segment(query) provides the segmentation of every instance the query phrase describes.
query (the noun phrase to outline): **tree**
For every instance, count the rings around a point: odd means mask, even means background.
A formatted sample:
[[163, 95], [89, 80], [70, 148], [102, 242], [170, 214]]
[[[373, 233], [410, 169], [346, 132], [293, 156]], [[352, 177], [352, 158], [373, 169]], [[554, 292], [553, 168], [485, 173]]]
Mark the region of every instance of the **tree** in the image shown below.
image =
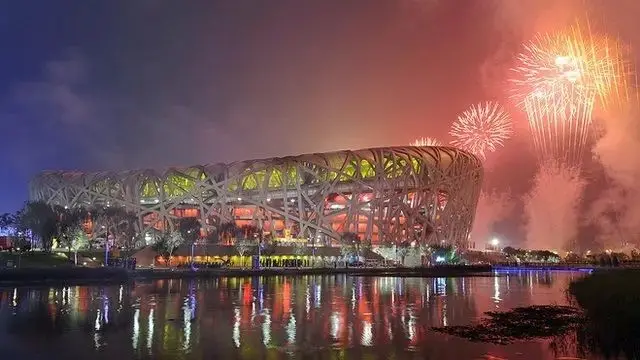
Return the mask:
[[30, 230], [33, 236], [37, 237], [40, 241], [43, 249], [46, 251], [51, 251], [54, 236], [56, 235], [58, 228], [56, 214], [53, 208], [45, 202], [39, 201], [26, 203], [24, 209], [20, 212], [17, 221], [19, 227]]
[[85, 231], [81, 228], [77, 228], [74, 233], [70, 235], [72, 240], [69, 248], [74, 251], [74, 264], [77, 265], [78, 263], [78, 255], [77, 257], [78, 250], [83, 249], [88, 247], [89, 242], [89, 238]]
[[138, 247], [141, 237], [138, 220], [137, 216], [133, 213], [124, 211], [126, 212], [119, 213], [118, 216], [114, 233], [118, 243], [125, 251], [126, 256], [129, 257], [133, 251]]
[[275, 241], [269, 236], [264, 239], [264, 241], [258, 246], [261, 246], [261, 254], [267, 256], [271, 256], [275, 254], [278, 243]]
[[180, 233], [184, 239], [187, 243], [194, 243], [199, 239], [200, 235], [201, 225], [199, 220], [195, 217], [187, 217], [185, 218], [180, 218], [178, 222], [178, 229]]
[[404, 265], [405, 259], [405, 258], [408, 254], [411, 247], [410, 243], [407, 241], [402, 241], [397, 247], [397, 254], [400, 258], [401, 260], [401, 264]]
[[205, 239], [206, 243], [209, 244], [218, 244], [220, 241], [220, 237], [218, 232], [216, 231], [210, 231], [206, 234]]
[[238, 228], [234, 221], [229, 222], [221, 223], [218, 229], [219, 234], [221, 234], [220, 238], [225, 244], [229, 244], [231, 242], [230, 240], [236, 233]]
[[186, 243], [190, 245], [191, 258], [191, 262], [193, 265], [194, 253], [194, 247], [196, 242], [200, 236], [201, 226], [200, 222], [197, 218], [193, 217], [188, 217], [184, 218], [180, 218], [178, 224], [178, 228], [181, 235]]
[[136, 248], [138, 240], [140, 239], [140, 231], [138, 217], [133, 213], [121, 207], [98, 207], [91, 210], [90, 212], [93, 223], [92, 241], [96, 241], [102, 236], [104, 236], [105, 244], [105, 264], [108, 264], [109, 251], [111, 246], [115, 245], [123, 248], [128, 257], [132, 249]]
[[371, 241], [370, 239], [366, 239], [361, 243], [360, 248], [361, 252], [363, 255], [372, 250], [372, 246]]
[[28, 229], [24, 228], [18, 221], [22, 215], [22, 210], [14, 214], [6, 213], [0, 215], [0, 231], [6, 232], [7, 234], [12, 236], [12, 249], [22, 252], [29, 251], [31, 247], [29, 242], [27, 238], [27, 233]]
[[568, 253], [564, 260], [565, 262], [570, 263], [578, 263], [583, 261], [584, 259], [579, 255], [575, 253]]
[[152, 246], [155, 251], [164, 259], [167, 266], [170, 266], [170, 261], [173, 254], [176, 249], [182, 244], [184, 240], [181, 235], [177, 230], [172, 232], [167, 232], [162, 234], [157, 242]]
[[162, 235], [161, 231], [153, 227], [149, 229], [144, 233], [140, 235], [140, 239], [144, 246], [151, 245], [156, 244], [154, 243], [158, 242]]
[[546, 250], [532, 250], [530, 253], [532, 258], [536, 260], [534, 261], [545, 262], [558, 262], [561, 260], [560, 256], [550, 251]]
[[432, 262], [437, 263], [452, 264], [456, 264], [460, 262], [457, 250], [453, 245], [448, 244], [446, 245], [435, 244], [430, 246], [431, 252]]
[[241, 259], [242, 264], [244, 264], [244, 255], [250, 250], [252, 246], [252, 242], [250, 240], [246, 239], [236, 239], [235, 243], [235, 247]]
[[360, 238], [359, 238], [358, 234], [350, 232], [344, 232], [341, 237], [341, 252], [343, 256], [359, 256], [359, 249], [361, 242]]
[[14, 240], [13, 247], [16, 248], [19, 252], [23, 252], [30, 251], [32, 246], [30, 241], [27, 235], [30, 230], [19, 220], [23, 217], [24, 209], [20, 209], [14, 214], [12, 216]]
[[301, 243], [295, 243], [294, 247], [293, 248], [293, 254], [301, 256], [307, 254], [309, 249], [308, 248], [307, 244]]
[[0, 231], [4, 232], [8, 232], [14, 225], [15, 223], [15, 219], [13, 215], [9, 213], [3, 213], [0, 217]]
[[508, 256], [517, 256], [519, 252], [518, 249], [516, 249], [510, 246], [509, 246], [502, 248], [502, 252]]
[[242, 237], [246, 239], [253, 239], [258, 235], [259, 231], [258, 227], [254, 225], [244, 225], [239, 229], [242, 234]]
[[68, 252], [71, 252], [72, 248], [77, 247], [74, 243], [79, 232], [84, 232], [83, 224], [88, 215], [87, 212], [80, 208], [70, 209], [64, 208], [60, 206], [53, 207], [57, 220], [57, 228], [56, 237], [60, 245], [67, 248]]

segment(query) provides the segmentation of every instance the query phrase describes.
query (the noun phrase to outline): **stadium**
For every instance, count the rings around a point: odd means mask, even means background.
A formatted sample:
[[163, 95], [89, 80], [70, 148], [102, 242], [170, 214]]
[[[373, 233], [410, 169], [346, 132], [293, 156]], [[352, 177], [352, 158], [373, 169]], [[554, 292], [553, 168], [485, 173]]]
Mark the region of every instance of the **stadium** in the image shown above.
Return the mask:
[[172, 230], [180, 217], [199, 218], [205, 234], [216, 230], [221, 224], [233, 222], [239, 227], [250, 225], [276, 237], [312, 241], [318, 244], [329, 244], [338, 241], [345, 232], [357, 233], [363, 240], [376, 244], [398, 243], [404, 241], [423, 243], [449, 243], [466, 248], [484, 173], [481, 161], [472, 154], [450, 147], [388, 147], [315, 154], [168, 169], [87, 173], [71, 171], [48, 171], [35, 176], [30, 185], [30, 200], [68, 207], [123, 207], [137, 216], [141, 231]]

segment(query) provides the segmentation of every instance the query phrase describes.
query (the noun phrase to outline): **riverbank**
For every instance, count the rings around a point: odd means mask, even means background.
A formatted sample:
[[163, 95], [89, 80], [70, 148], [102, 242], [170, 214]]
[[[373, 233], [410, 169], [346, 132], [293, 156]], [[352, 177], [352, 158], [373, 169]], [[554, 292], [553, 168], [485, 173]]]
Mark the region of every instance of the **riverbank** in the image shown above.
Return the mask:
[[0, 270], [0, 286], [31, 285], [57, 283], [73, 284], [112, 283], [123, 283], [140, 280], [191, 278], [238, 277], [261, 276], [288, 276], [311, 275], [339, 275], [344, 274], [354, 276], [437, 277], [486, 276], [491, 275], [492, 268], [488, 265], [468, 266], [451, 265], [419, 268], [274, 268], [252, 269], [231, 268], [217, 269], [148, 269], [128, 270], [120, 268], [58, 268], [36, 269], [8, 269]]
[[401, 277], [441, 277], [487, 275], [491, 274], [491, 266], [487, 265], [475, 266], [443, 266], [416, 268], [304, 268], [274, 268], [252, 269], [202, 269], [194, 271], [188, 270], [173, 270], [167, 269], [157, 270], [136, 270], [136, 279], [203, 277], [221, 277], [272, 276], [323, 275], [345, 274], [353, 276], [377, 276], [384, 277], [388, 276]]
[[610, 358], [640, 359], [640, 329], [637, 325], [640, 321], [640, 289], [637, 285], [640, 281], [640, 269], [620, 269], [610, 271], [596, 271], [593, 275], [573, 281], [569, 287], [569, 292], [574, 298], [576, 303], [584, 312], [588, 321], [581, 330], [580, 338], [589, 340], [584, 346], [590, 350], [605, 354]]
[[590, 276], [578, 277], [570, 283], [567, 290], [569, 306], [553, 305], [538, 305], [516, 308], [501, 312], [491, 311], [485, 313], [486, 317], [467, 325], [442, 326], [433, 328], [435, 331], [464, 338], [471, 341], [502, 344], [539, 338], [548, 338], [555, 349], [572, 349], [575, 354], [599, 354], [608, 359], [640, 359], [640, 330], [637, 325], [640, 321], [640, 288], [634, 285], [640, 282], [640, 268], [627, 268], [604, 267], [594, 270]]
[[[528, 264], [530, 265], [493, 265], [492, 268], [495, 271], [501, 272], [518, 271], [583, 271], [590, 272], [595, 270], [601, 268], [601, 267], [593, 265], [589, 264], [546, 264], [534, 265]], [[610, 269], [613, 267], [602, 267], [606, 269]]]

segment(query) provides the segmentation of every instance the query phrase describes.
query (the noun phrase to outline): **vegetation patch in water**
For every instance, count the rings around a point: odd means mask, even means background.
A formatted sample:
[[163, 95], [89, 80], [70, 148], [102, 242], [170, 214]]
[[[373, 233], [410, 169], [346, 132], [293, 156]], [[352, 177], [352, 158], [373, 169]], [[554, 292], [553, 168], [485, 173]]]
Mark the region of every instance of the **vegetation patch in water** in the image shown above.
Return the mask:
[[505, 344], [518, 340], [551, 337], [565, 333], [578, 327], [584, 320], [583, 312], [573, 307], [544, 305], [544, 306], [519, 307], [506, 312], [489, 312], [485, 313], [488, 317], [475, 324], [464, 326], [433, 327], [435, 331], [461, 337], [472, 341]]

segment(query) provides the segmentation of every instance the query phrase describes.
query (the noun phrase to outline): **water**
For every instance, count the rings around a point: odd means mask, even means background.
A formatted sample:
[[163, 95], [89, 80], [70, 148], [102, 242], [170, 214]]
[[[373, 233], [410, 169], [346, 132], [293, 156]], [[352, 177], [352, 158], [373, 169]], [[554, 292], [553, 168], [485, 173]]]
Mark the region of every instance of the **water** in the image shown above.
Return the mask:
[[48, 359], [322, 359], [480, 359], [490, 355], [507, 359], [554, 359], [560, 356], [572, 356], [570, 349], [554, 353], [548, 340], [522, 342], [503, 346], [473, 342], [432, 331], [431, 326], [466, 324], [482, 316], [483, 312], [537, 304], [566, 304], [565, 290], [570, 281], [582, 275], [574, 272], [515, 272], [483, 277], [449, 278], [416, 278], [329, 276], [226, 278], [203, 280], [157, 280], [133, 285], [0, 288], [0, 358]]

